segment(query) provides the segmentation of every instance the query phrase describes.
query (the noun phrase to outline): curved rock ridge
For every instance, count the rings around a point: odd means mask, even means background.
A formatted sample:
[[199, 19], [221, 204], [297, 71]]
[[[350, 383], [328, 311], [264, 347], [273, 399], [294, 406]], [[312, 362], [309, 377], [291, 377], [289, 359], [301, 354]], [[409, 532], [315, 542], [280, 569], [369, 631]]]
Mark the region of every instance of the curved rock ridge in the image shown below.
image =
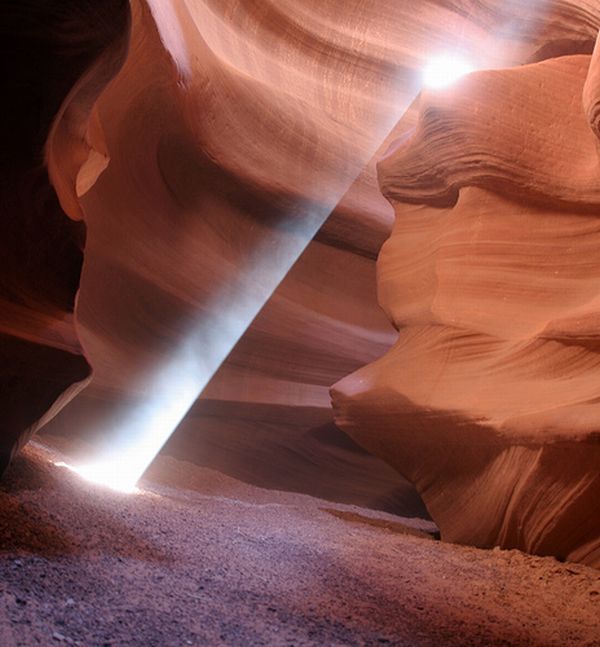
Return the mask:
[[[414, 136], [379, 164], [382, 192], [392, 200], [448, 206], [457, 202], [460, 187], [478, 185], [530, 203], [534, 201], [549, 207], [561, 206], [572, 210], [595, 211], [600, 203], [600, 189], [596, 139], [589, 136], [592, 123], [597, 128], [596, 93], [582, 91], [588, 75], [590, 56], [566, 56], [554, 60], [552, 66], [544, 62], [511, 70], [510, 75], [504, 70], [475, 72], [445, 92], [423, 92], [420, 117]], [[528, 110], [529, 117], [525, 134], [518, 120], [509, 116], [519, 108], [523, 96], [535, 98]], [[580, 106], [583, 94], [587, 104], [585, 112], [572, 104], [576, 101]], [[569, 100], [556, 101], [556, 88]], [[570, 126], [559, 131], [558, 124]]]
[[338, 382], [332, 389], [337, 424], [366, 449], [387, 461], [415, 484], [445, 540], [484, 546], [498, 545], [600, 566], [600, 357], [599, 350], [600, 220], [598, 216], [600, 169], [597, 117], [600, 53], [598, 46], [593, 55], [557, 58], [515, 69], [474, 73], [446, 91], [421, 95], [419, 126], [379, 163], [381, 189], [395, 208], [396, 219], [392, 235], [384, 245], [378, 260], [378, 298], [400, 336], [387, 355]]

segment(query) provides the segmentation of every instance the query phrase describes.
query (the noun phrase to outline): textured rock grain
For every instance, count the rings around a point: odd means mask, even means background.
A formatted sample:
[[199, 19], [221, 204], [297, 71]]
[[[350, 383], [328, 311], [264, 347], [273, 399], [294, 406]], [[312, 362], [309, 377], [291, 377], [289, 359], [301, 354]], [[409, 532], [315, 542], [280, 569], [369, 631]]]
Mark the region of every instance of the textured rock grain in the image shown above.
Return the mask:
[[379, 165], [381, 189], [396, 208], [396, 225], [378, 260], [378, 292], [380, 302], [400, 334], [393, 348], [381, 359], [341, 381], [333, 390], [337, 423], [359, 443], [400, 470], [417, 487], [445, 539], [478, 545], [512, 547], [600, 566], [600, 430], [598, 338], [600, 264], [598, 202], [600, 183], [596, 114], [599, 91], [597, 72], [600, 50], [589, 56], [566, 56], [514, 69], [474, 73], [445, 92], [422, 94], [418, 126]]

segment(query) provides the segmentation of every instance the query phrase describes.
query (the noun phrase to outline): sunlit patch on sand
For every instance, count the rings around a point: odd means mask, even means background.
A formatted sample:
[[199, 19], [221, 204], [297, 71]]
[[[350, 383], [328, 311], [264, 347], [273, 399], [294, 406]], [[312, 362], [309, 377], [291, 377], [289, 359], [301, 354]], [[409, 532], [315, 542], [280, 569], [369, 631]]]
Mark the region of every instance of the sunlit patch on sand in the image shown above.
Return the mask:
[[129, 473], [122, 473], [118, 465], [112, 464], [101, 464], [74, 466], [61, 461], [53, 463], [58, 467], [64, 468], [75, 473], [84, 479], [95, 484], [117, 491], [129, 494], [135, 493], [139, 491]]

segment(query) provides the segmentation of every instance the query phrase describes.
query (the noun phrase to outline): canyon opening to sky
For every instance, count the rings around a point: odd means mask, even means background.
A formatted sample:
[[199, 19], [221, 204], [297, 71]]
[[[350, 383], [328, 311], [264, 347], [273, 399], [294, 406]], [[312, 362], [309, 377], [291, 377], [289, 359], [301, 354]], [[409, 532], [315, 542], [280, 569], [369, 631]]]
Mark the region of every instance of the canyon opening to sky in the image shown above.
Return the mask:
[[5, 0], [0, 7], [3, 72], [0, 245], [0, 647], [71, 644], [84, 646], [325, 645], [600, 647], [600, 3], [595, 0]]

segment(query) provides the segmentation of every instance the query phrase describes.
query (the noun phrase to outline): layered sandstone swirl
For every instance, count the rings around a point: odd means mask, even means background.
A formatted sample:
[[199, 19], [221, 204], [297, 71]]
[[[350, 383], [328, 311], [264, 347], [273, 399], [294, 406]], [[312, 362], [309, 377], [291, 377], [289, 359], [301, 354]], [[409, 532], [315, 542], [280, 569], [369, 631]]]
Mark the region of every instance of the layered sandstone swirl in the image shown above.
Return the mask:
[[337, 383], [332, 390], [337, 423], [361, 444], [390, 463], [416, 485], [445, 539], [478, 545], [512, 547], [600, 566], [600, 141], [600, 47], [592, 55], [565, 56], [518, 68], [473, 73], [446, 91], [422, 93], [418, 126], [379, 163], [380, 188], [394, 207], [397, 222], [378, 259], [378, 294], [381, 305], [400, 334], [389, 353]]

